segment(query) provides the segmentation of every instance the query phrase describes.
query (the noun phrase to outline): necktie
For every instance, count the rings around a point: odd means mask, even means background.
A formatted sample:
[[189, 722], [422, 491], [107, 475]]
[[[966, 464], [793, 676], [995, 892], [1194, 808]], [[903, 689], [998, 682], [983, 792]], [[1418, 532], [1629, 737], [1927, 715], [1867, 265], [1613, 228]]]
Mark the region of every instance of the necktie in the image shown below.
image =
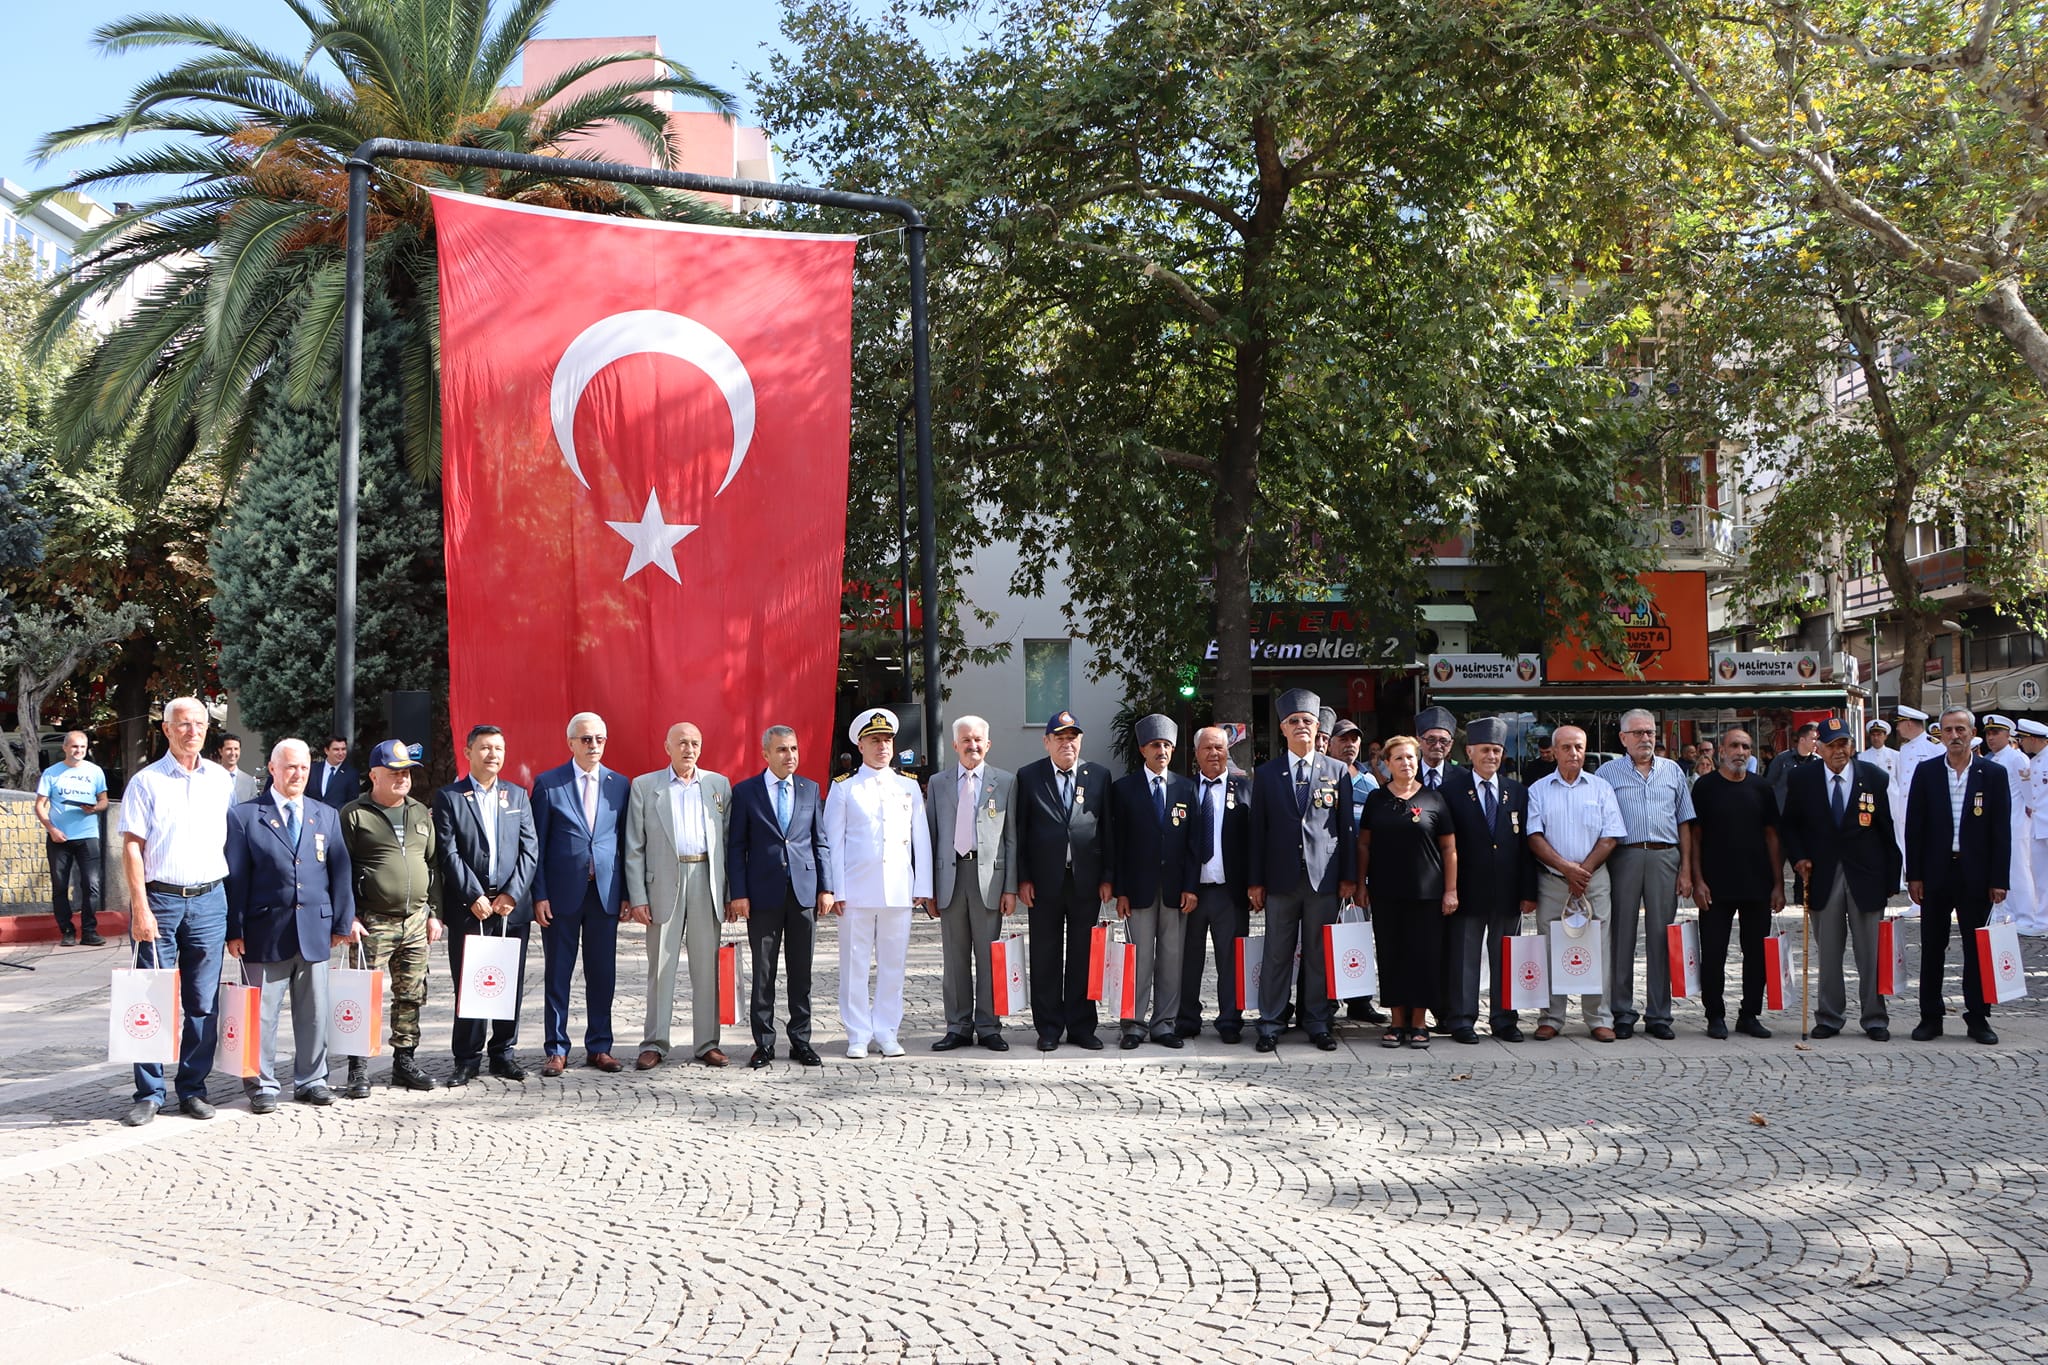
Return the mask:
[[1835, 823], [1839, 826], [1844, 821], [1846, 810], [1846, 794], [1843, 774], [1833, 774], [1833, 814]]
[[777, 782], [776, 811], [779, 827], [783, 833], [787, 833], [790, 821], [789, 779], [785, 778]]
[[1307, 808], [1308, 766], [1306, 759], [1298, 759], [1295, 768], [1294, 792], [1298, 813], [1305, 813]]
[[1428, 789], [1434, 790], [1439, 786], [1440, 777], [1436, 769], [1426, 769], [1424, 775], [1424, 786]]
[[301, 828], [298, 803], [294, 801], [287, 801], [285, 808], [285, 828], [288, 841], [296, 851], [299, 844]]
[[1215, 803], [1217, 780], [1204, 778], [1201, 800], [1200, 860], [1205, 865], [1215, 856], [1215, 830], [1214, 823], [1216, 808]]
[[583, 805], [587, 828], [594, 833], [597, 821], [598, 804], [597, 799], [597, 782], [595, 773], [586, 773], [582, 775], [583, 791]]
[[1071, 813], [1073, 801], [1073, 772], [1069, 770], [1060, 773], [1061, 795], [1064, 810]]
[[1498, 804], [1493, 781], [1489, 779], [1482, 784], [1484, 793], [1483, 800], [1485, 818], [1490, 830], [1496, 824]]
[[967, 856], [975, 851], [974, 814], [978, 796], [978, 772], [962, 771], [959, 787], [953, 836], [956, 855]]
[[1156, 818], [1162, 827], [1166, 824], [1166, 808], [1164, 790], [1164, 780], [1162, 776], [1155, 775], [1152, 779], [1152, 795]]

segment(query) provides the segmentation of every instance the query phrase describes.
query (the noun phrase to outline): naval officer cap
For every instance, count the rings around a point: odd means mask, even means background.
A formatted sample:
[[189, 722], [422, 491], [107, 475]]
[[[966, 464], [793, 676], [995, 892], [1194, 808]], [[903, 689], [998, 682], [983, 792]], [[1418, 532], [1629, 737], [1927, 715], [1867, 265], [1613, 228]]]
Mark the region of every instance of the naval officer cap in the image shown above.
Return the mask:
[[2014, 723], [2010, 718], [1996, 713], [1984, 716], [1981, 727], [1986, 730], [1997, 729], [2004, 729], [2010, 732], [2014, 727]]
[[1457, 719], [1448, 709], [1438, 706], [1432, 706], [1421, 711], [1416, 718], [1416, 731], [1418, 736], [1425, 734], [1434, 729], [1440, 729], [1454, 736], [1457, 731]]
[[851, 722], [848, 733], [851, 740], [857, 744], [869, 737], [876, 735], [894, 736], [900, 728], [897, 716], [887, 708], [875, 707], [863, 712]]
[[1488, 717], [1472, 720], [1467, 727], [1466, 740], [1468, 747], [1475, 744], [1487, 744], [1505, 747], [1509, 732], [1508, 724], [1504, 719]]
[[1278, 713], [1282, 720], [1304, 713], [1319, 717], [1322, 702], [1316, 693], [1304, 688], [1295, 688], [1283, 692], [1278, 701]]
[[1177, 744], [1177, 724], [1165, 715], [1155, 713], [1140, 718], [1135, 724], [1135, 736], [1140, 747], [1158, 741], [1164, 741], [1170, 744]]
[[1871, 730], [1881, 730], [1889, 734], [1892, 729], [1891, 724], [1881, 718], [1873, 717], [1866, 726], [1866, 733]]
[[2048, 725], [2040, 721], [2031, 719], [2022, 719], [2017, 722], [2016, 728], [2019, 734], [2040, 738], [2048, 738]]
[[1897, 715], [1902, 719], [1909, 719], [1925, 724], [1930, 718], [1928, 713], [1916, 707], [1901, 704], [1897, 709]]

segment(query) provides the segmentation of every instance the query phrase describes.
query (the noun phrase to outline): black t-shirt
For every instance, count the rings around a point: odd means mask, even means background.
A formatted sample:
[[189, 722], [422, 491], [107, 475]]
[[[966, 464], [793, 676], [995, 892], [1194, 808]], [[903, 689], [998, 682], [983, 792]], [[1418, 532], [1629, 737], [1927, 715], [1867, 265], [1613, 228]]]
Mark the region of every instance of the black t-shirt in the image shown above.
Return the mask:
[[1440, 900], [1444, 891], [1443, 854], [1437, 840], [1454, 833], [1447, 805], [1439, 792], [1421, 788], [1404, 800], [1383, 786], [1368, 795], [1364, 809], [1364, 828], [1371, 833], [1368, 874], [1370, 878], [1369, 890], [1372, 900]]
[[1738, 783], [1717, 772], [1697, 778], [1691, 790], [1699, 840], [1696, 867], [1715, 899], [1723, 901], [1768, 901], [1778, 875], [1770, 866], [1764, 830], [1778, 826], [1778, 799], [1770, 783], [1753, 773]]

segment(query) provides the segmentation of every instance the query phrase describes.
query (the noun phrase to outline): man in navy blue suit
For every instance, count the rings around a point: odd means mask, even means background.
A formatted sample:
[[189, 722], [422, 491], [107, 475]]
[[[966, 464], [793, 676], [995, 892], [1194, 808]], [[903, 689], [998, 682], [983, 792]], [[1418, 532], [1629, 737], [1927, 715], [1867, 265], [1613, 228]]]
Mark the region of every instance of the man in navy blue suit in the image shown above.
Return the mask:
[[1444, 799], [1450, 810], [1458, 854], [1458, 908], [1446, 925], [1443, 1021], [1457, 1044], [1476, 1044], [1482, 957], [1492, 984], [1491, 1034], [1506, 1042], [1523, 1041], [1516, 1012], [1502, 1007], [1501, 938], [1518, 934], [1522, 916], [1537, 910], [1537, 863], [1526, 842], [1528, 795], [1521, 783], [1501, 772], [1508, 732], [1507, 722], [1496, 717], [1471, 720], [1467, 728], [1466, 751], [1469, 766], [1449, 768], [1443, 780]]
[[1031, 1011], [1040, 1051], [1055, 1051], [1062, 1038], [1086, 1050], [1101, 1050], [1096, 1003], [1087, 997], [1091, 932], [1114, 893], [1115, 834], [1109, 770], [1080, 758], [1084, 730], [1071, 711], [1061, 710], [1047, 720], [1044, 737], [1047, 757], [1022, 766], [1017, 773], [1016, 821], [1019, 858], [1019, 900], [1028, 910]]
[[1195, 905], [1197, 802], [1195, 785], [1186, 777], [1168, 771], [1177, 738], [1177, 724], [1164, 715], [1152, 714], [1138, 720], [1134, 729], [1145, 767], [1116, 780], [1112, 787], [1114, 823], [1122, 836], [1116, 841], [1113, 880], [1117, 911], [1136, 950], [1133, 1016], [1122, 1020], [1121, 1050], [1134, 1050], [1146, 1039], [1177, 1050], [1184, 1045], [1177, 1029], [1182, 983], [1185, 921]]
[[1299, 1018], [1317, 1048], [1334, 1051], [1334, 1003], [1328, 996], [1322, 945], [1323, 929], [1336, 920], [1340, 903], [1354, 896], [1357, 853], [1349, 772], [1343, 764], [1314, 749], [1321, 700], [1306, 688], [1283, 692], [1278, 707], [1287, 752], [1259, 766], [1253, 774], [1248, 895], [1254, 912], [1266, 912], [1266, 949], [1261, 969], [1258, 1052], [1275, 1051], [1293, 975], [1293, 948], [1300, 934], [1305, 982]]
[[1906, 811], [1906, 875], [1910, 896], [1921, 905], [1921, 1021], [1911, 1034], [1915, 1041], [1928, 1041], [1940, 1035], [1945, 1011], [1944, 972], [1952, 915], [1961, 930], [1966, 1029], [1973, 1040], [1988, 1045], [1997, 1043], [1982, 990], [1974, 932], [1988, 923], [1991, 907], [2004, 901], [2009, 884], [2011, 830], [2009, 781], [2003, 765], [1972, 754], [1970, 745], [1977, 723], [1972, 711], [1952, 707], [1940, 716], [1940, 737], [1946, 752], [1942, 760], [1921, 763], [1911, 778]]
[[751, 1025], [756, 1045], [748, 1065], [755, 1070], [770, 1065], [775, 1051], [774, 1008], [779, 956], [788, 970], [787, 1031], [791, 1058], [808, 1067], [822, 1064], [811, 1043], [811, 981], [817, 914], [835, 914], [838, 905], [830, 881], [830, 848], [825, 832], [821, 795], [816, 782], [796, 774], [799, 752], [797, 735], [791, 727], [776, 725], [764, 731], [762, 749], [766, 770], [734, 785], [727, 840], [728, 919], [746, 921], [752, 958]]
[[607, 738], [602, 717], [585, 711], [571, 718], [567, 732], [572, 761], [540, 775], [530, 796], [540, 855], [532, 886], [535, 920], [541, 927], [545, 953], [544, 1076], [560, 1076], [567, 1067], [569, 1000], [579, 947], [583, 958], [587, 1017], [585, 1043], [587, 1064], [603, 1072], [618, 1072], [623, 1066], [613, 1056], [612, 1005], [614, 997], [618, 924], [624, 888], [623, 836], [630, 789], [630, 779], [601, 764]]
[[225, 851], [228, 866], [226, 952], [242, 961], [243, 984], [262, 988], [261, 1023], [257, 1041], [258, 1075], [245, 1081], [252, 1112], [265, 1115], [276, 1111], [280, 1086], [273, 1066], [280, 1007], [289, 992], [294, 1020], [294, 1098], [323, 1107], [333, 1101], [327, 1082], [328, 969], [332, 950], [356, 936], [350, 860], [335, 811], [305, 795], [311, 768], [310, 750], [303, 741], [288, 738], [274, 745], [269, 765], [271, 790], [230, 809]]
[[359, 797], [362, 791], [361, 775], [348, 763], [349, 741], [338, 735], [331, 735], [323, 742], [323, 761], [313, 764], [308, 783], [308, 796], [338, 811]]
[[[1219, 726], [1198, 730], [1194, 745], [1199, 780], [1196, 786], [1194, 852], [1190, 883], [1197, 901], [1185, 927], [1178, 1033], [1185, 1038], [1201, 1033], [1201, 988], [1206, 950], [1213, 941], [1219, 1001], [1215, 1024], [1221, 1041], [1235, 1045], [1241, 1038], [1243, 1019], [1237, 1000], [1236, 944], [1249, 930], [1247, 887], [1251, 785], [1248, 777], [1229, 771], [1229, 738]], [[1257, 982], [1248, 983], [1247, 998], [1257, 1002]]]

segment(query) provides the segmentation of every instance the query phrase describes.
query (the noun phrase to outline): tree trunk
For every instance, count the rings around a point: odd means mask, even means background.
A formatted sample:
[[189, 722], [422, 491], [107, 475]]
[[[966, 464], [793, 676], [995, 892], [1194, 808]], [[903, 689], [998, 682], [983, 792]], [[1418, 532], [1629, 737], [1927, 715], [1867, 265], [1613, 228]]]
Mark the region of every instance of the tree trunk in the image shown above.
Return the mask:
[[36, 791], [40, 775], [40, 714], [44, 693], [36, 686], [40, 681], [28, 668], [22, 668], [17, 671], [16, 701], [22, 749], [20, 769], [22, 776], [22, 790]]
[[1222, 721], [1241, 721], [1247, 725], [1247, 746], [1235, 755], [1243, 765], [1250, 767], [1249, 736], [1254, 720], [1251, 710], [1251, 521], [1255, 502], [1258, 453], [1262, 425], [1267, 350], [1264, 343], [1238, 348], [1235, 364], [1237, 387], [1232, 419], [1221, 448], [1213, 506], [1214, 598], [1218, 652], [1214, 717]]
[[2007, 277], [2000, 280], [1977, 305], [1976, 314], [1979, 320], [1997, 331], [2007, 339], [2043, 388], [2048, 390], [2048, 334], [2027, 303], [2015, 278]]

